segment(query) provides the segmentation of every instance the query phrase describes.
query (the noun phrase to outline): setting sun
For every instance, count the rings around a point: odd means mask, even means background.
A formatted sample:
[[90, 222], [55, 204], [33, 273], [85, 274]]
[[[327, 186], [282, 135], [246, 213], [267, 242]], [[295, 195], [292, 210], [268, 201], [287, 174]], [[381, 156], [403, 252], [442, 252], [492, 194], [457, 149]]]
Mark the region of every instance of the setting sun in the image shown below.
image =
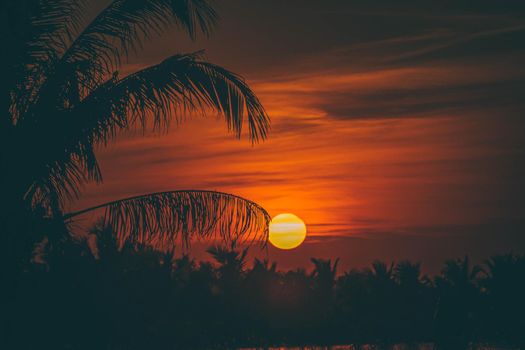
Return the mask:
[[306, 237], [306, 225], [300, 218], [293, 214], [287, 213], [283, 213], [274, 217], [270, 223], [269, 228], [269, 241], [276, 247], [282, 249], [292, 249], [297, 247], [302, 244]]

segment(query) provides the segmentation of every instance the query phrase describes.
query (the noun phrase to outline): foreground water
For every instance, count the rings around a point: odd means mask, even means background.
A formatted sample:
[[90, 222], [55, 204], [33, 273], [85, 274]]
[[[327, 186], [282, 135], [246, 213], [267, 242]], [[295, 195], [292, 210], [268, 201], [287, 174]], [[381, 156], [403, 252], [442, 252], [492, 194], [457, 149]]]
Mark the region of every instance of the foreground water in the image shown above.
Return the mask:
[[[287, 347], [277, 347], [255, 348], [243, 348], [237, 350], [435, 350], [434, 344], [430, 343], [421, 343], [419, 344], [396, 344], [387, 346], [371, 345], [343, 345], [321, 346], [309, 346]], [[521, 350], [518, 348], [508, 348], [486, 345], [471, 345], [467, 350]]]

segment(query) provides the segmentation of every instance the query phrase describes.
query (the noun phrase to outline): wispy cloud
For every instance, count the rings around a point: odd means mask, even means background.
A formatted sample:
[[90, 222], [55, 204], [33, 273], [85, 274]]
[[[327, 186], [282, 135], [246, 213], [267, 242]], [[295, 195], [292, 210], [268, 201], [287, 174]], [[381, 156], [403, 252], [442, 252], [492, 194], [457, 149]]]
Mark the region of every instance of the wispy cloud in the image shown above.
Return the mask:
[[[306, 220], [310, 235], [297, 257], [331, 252], [353, 261], [352, 254], [373, 255], [395, 256], [393, 249], [420, 250], [414, 257], [432, 254], [431, 247], [442, 233], [449, 232], [461, 242], [455, 251], [448, 251], [440, 242], [441, 256], [461, 252], [470, 243], [478, 253], [488, 251], [502, 230], [513, 230], [513, 224], [525, 213], [525, 151], [524, 132], [525, 52], [524, 27], [520, 20], [508, 14], [427, 14], [428, 18], [419, 16], [421, 10], [406, 13], [402, 23], [396, 13], [370, 14], [359, 19], [358, 11], [351, 12], [356, 24], [344, 16], [351, 8], [335, 13], [329, 9], [321, 15], [315, 10], [320, 2], [307, 2], [308, 6], [296, 10], [299, 19], [286, 16], [288, 5], [283, 5], [284, 14], [276, 15], [274, 27], [270, 28], [250, 12], [245, 12], [245, 31], [236, 30], [233, 19], [211, 44], [210, 58], [234, 59], [231, 66], [246, 67], [249, 81], [266, 106], [273, 120], [271, 140], [255, 146], [227, 135], [222, 120], [194, 118], [165, 136], [123, 137], [115, 144], [99, 151], [105, 178], [105, 185], [88, 187], [86, 197], [77, 207], [122, 196], [168, 189], [205, 188], [236, 193], [259, 202], [273, 214], [292, 212]], [[524, 243], [516, 234], [499, 241], [501, 247]], [[314, 31], [310, 36], [293, 31], [295, 27]], [[265, 37], [258, 41], [252, 37], [255, 31]], [[372, 237], [376, 243], [356, 243]], [[276, 32], [285, 26], [289, 32]], [[244, 48], [225, 50], [226, 46]], [[273, 34], [273, 40], [263, 39]]]

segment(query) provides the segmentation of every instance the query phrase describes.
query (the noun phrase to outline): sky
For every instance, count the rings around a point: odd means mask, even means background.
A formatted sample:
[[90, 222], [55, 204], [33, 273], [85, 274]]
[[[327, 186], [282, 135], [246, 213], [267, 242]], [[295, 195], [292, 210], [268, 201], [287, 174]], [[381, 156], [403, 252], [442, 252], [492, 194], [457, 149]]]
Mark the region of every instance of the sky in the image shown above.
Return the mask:
[[304, 244], [293, 251], [280, 251], [271, 247], [259, 254], [277, 261], [281, 268], [307, 267], [310, 257], [340, 258], [342, 269], [365, 266], [374, 260], [420, 260], [427, 271], [437, 271], [444, 260], [469, 254], [478, 261], [500, 252], [525, 253], [525, 64], [525, 6], [518, 1], [397, 1], [229, 0], [216, 2], [221, 20], [213, 35], [191, 42], [175, 30], [147, 41], [143, 49], [121, 69], [127, 73], [156, 63], [173, 54], [205, 49], [206, 58], [243, 76], [260, 98], [273, 122], [269, 140], [253, 146], [245, 136], [240, 141], [228, 133], [224, 121], [213, 116], [192, 118], [163, 134], [131, 132], [119, 136], [116, 141], [97, 150], [105, 183], [87, 186], [81, 200], [72, 204], [71, 210], [137, 194], [176, 189], [209, 189], [237, 194], [259, 203], [273, 216], [287, 211], [296, 214], [306, 222], [309, 233]]

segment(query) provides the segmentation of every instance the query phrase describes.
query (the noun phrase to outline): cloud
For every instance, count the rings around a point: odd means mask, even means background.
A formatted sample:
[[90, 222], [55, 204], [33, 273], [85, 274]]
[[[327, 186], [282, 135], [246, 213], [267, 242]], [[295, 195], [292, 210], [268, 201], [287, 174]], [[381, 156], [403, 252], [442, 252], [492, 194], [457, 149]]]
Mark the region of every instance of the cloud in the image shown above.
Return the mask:
[[[272, 132], [268, 141], [255, 146], [227, 135], [223, 121], [212, 118], [192, 118], [166, 135], [122, 135], [114, 145], [98, 150], [105, 181], [102, 186], [88, 186], [82, 201], [73, 205], [77, 208], [130, 195], [172, 189], [205, 188], [235, 193], [260, 203], [273, 215], [283, 212], [294, 212], [306, 221], [312, 238], [289, 259], [279, 252], [271, 252], [283, 262], [301, 261], [304, 267], [309, 256], [340, 256], [348, 264], [364, 264], [372, 258], [429, 257], [435, 265], [445, 257], [471, 252], [480, 255], [523, 246], [523, 238], [518, 234], [525, 210], [525, 146], [524, 135], [525, 47], [523, 19], [509, 10], [509, 1], [492, 8], [488, 2], [463, 2], [379, 1], [269, 1], [261, 2], [224, 1], [222, 25], [212, 39], [182, 46], [182, 52], [207, 46], [209, 58], [245, 76], [272, 116]], [[150, 61], [159, 61], [172, 47], [175, 35], [155, 43], [146, 43], [147, 57], [129, 69], [135, 69]], [[513, 11], [523, 10], [521, 5], [514, 4]]]

